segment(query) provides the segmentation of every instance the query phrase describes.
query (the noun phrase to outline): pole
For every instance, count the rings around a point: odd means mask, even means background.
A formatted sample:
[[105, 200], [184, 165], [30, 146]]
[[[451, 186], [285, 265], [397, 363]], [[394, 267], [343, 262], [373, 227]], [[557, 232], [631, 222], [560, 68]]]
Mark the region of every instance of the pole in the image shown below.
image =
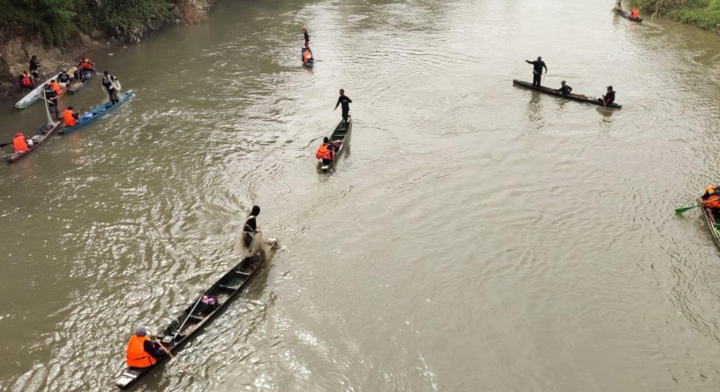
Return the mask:
[[156, 341], [161, 349], [181, 368], [184, 372], [192, 376], [195, 376], [192, 372], [188, 371], [171, 353], [168, 349], [163, 346], [162, 343], [156, 340]]

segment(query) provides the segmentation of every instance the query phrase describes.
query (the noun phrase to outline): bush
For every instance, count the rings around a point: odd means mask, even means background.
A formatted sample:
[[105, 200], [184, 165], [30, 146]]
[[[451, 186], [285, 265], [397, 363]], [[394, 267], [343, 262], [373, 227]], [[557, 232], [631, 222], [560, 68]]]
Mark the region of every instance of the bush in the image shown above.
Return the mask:
[[639, 6], [644, 10], [656, 16], [665, 16], [682, 23], [698, 27], [710, 31], [717, 32], [720, 21], [720, 0], [635, 0], [635, 4]]

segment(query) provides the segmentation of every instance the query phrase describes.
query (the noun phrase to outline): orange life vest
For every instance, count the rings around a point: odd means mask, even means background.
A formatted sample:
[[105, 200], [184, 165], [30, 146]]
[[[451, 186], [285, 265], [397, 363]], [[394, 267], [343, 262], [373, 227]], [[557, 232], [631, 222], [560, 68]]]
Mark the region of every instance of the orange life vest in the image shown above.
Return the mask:
[[144, 342], [149, 339], [145, 336], [141, 336], [133, 335], [130, 339], [126, 352], [126, 362], [128, 366], [138, 368], [145, 368], [154, 365], [157, 361], [155, 358], [145, 351], [144, 346]]
[[711, 208], [720, 208], [720, 195], [715, 191], [715, 187], [709, 187], [705, 189], [705, 194], [708, 196], [703, 195], [703, 201], [706, 207]]
[[56, 80], [55, 82], [51, 82], [50, 84], [53, 89], [58, 95], [58, 96], [62, 94], [62, 90], [59, 84], [58, 84]]
[[28, 150], [29, 150], [29, 148], [25, 140], [24, 136], [18, 136], [13, 139], [13, 142], [14, 152], [18, 153], [19, 152], [24, 152]]
[[303, 54], [303, 60], [306, 64], [312, 57], [312, 53], [309, 51], [305, 51]]
[[638, 18], [639, 16], [639, 10], [637, 9], [633, 9], [630, 16], [632, 18]]
[[326, 144], [322, 144], [318, 149], [316, 155], [316, 159], [321, 159], [332, 160], [332, 154], [330, 150]]
[[21, 80], [22, 85], [25, 86], [31, 87], [32, 86], [32, 82], [29, 76], [25, 75], [24, 74]]
[[80, 66], [83, 70], [87, 70], [89, 71], [93, 70], [94, 66], [88, 61], [84, 61], [82, 62], [81, 62]]
[[77, 121], [72, 110], [66, 109], [63, 113], [64, 125], [67, 127], [71, 127], [77, 125]]

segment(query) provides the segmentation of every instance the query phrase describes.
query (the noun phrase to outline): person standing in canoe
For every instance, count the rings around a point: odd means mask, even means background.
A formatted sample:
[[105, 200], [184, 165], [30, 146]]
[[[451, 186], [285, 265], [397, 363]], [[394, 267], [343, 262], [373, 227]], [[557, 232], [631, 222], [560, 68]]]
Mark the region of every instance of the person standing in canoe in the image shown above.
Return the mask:
[[307, 48], [309, 48], [309, 44], [310, 40], [309, 33], [308, 33], [306, 28], [303, 28], [304, 41], [306, 49]]
[[622, 10], [622, 0], [616, 0], [615, 9], [620, 10]]
[[149, 367], [154, 365], [157, 361], [165, 356], [165, 354], [157, 342], [150, 339], [147, 335], [147, 331], [144, 326], [140, 326], [136, 329], [136, 333], [130, 338], [126, 351], [126, 363], [128, 367], [141, 369]]
[[53, 79], [48, 83], [56, 93], [58, 96], [62, 95], [63, 89], [62, 91], [62, 87], [59, 84], [56, 79]]
[[118, 93], [118, 87], [119, 83], [117, 78], [109, 73], [108, 71], [104, 71], [104, 77], [102, 81], [102, 85], [104, 86], [108, 93], [111, 104], [111, 106], [119, 102]]
[[29, 65], [30, 73], [33, 78], [34, 78], [36, 82], [39, 78], [39, 67], [41, 66], [39, 61], [36, 56], [37, 55], [32, 55]]
[[56, 120], [58, 119], [58, 95], [50, 84], [46, 84], [44, 90], [45, 99], [48, 105], [48, 109], [53, 119]]
[[540, 56], [536, 61], [525, 60], [526, 62], [533, 65], [533, 86], [540, 87], [541, 83], [542, 73], [543, 68], [545, 69], [545, 73], [547, 73], [547, 67], [545, 63]]
[[328, 165], [332, 164], [335, 157], [335, 150], [334, 146], [330, 142], [329, 137], [324, 137], [323, 142], [319, 147], [316, 153], [316, 159], [322, 159], [322, 165]]
[[353, 101], [348, 97], [344, 95], [344, 89], [340, 89], [339, 92], [340, 95], [337, 102], [335, 108], [332, 110], [336, 110], [339, 105], [342, 105], [342, 117], [345, 123], [349, 122], [348, 121], [349, 115], [349, 105]]
[[566, 84], [566, 81], [562, 81], [561, 84], [561, 88], [559, 89], [553, 90], [558, 93], [559, 93], [564, 96], [566, 96], [570, 94], [573, 88]]
[[[254, 205], [249, 216], [247, 218], [243, 227], [241, 240], [246, 252], [240, 252], [252, 255], [256, 253], [254, 248], [258, 247], [260, 244], [255, 241], [256, 237], [261, 233], [261, 230], [257, 223], [256, 219], [260, 212], [260, 206]], [[240, 270], [246, 270], [250, 265], [251, 257], [245, 257], [241, 265]]]
[[603, 103], [605, 107], [606, 107], [614, 103], [615, 97], [615, 91], [614, 91], [612, 86], [608, 86], [607, 89], [606, 95], [603, 95], [601, 99], [600, 97], [598, 100]]
[[77, 125], [77, 121], [79, 117], [79, 115], [78, 114], [74, 112], [74, 108], [70, 105], [63, 113], [63, 120], [65, 127], [72, 127], [76, 125]]

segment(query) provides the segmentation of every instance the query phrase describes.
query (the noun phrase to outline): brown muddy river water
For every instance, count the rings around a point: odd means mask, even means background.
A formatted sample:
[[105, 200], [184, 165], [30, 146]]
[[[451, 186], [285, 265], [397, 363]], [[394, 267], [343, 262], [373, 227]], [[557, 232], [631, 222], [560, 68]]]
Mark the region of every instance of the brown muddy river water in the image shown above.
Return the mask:
[[[634, 391], [720, 391], [720, 256], [697, 209], [677, 217], [672, 209], [691, 204], [705, 186], [718, 183], [720, 38], [660, 19], [633, 24], [610, 13], [612, 2], [511, 0], [394, 1], [364, 0], [241, 1], [221, 0], [203, 25], [162, 30], [141, 45], [90, 53], [101, 70], [111, 70], [136, 97], [113, 114], [70, 136], [54, 139], [19, 164], [0, 168], [0, 335], [0, 391], [109, 391], [124, 360], [126, 341], [139, 323], [161, 328], [237, 261], [236, 236], [252, 204], [263, 206], [259, 221], [266, 235], [279, 238], [281, 248], [246, 291], [177, 355], [196, 378], [169, 362], [140, 382], [135, 391]], [[576, 92], [596, 96], [612, 83], [623, 109], [614, 112], [513, 87], [512, 79], [531, 80], [531, 67], [523, 61], [540, 55], [549, 65], [544, 84], [558, 87], [566, 79]], [[330, 134], [341, 114], [332, 110], [340, 87], [351, 97], [354, 125], [351, 146], [332, 175], [318, 174], [313, 156], [322, 136]], [[19, 112], [7, 101], [0, 106], [0, 142], [43, 122], [40, 104]], [[97, 77], [84, 91], [62, 100], [76, 107], [92, 107], [104, 97]], [[308, 26], [317, 63], [313, 72], [300, 67], [301, 26]]]

